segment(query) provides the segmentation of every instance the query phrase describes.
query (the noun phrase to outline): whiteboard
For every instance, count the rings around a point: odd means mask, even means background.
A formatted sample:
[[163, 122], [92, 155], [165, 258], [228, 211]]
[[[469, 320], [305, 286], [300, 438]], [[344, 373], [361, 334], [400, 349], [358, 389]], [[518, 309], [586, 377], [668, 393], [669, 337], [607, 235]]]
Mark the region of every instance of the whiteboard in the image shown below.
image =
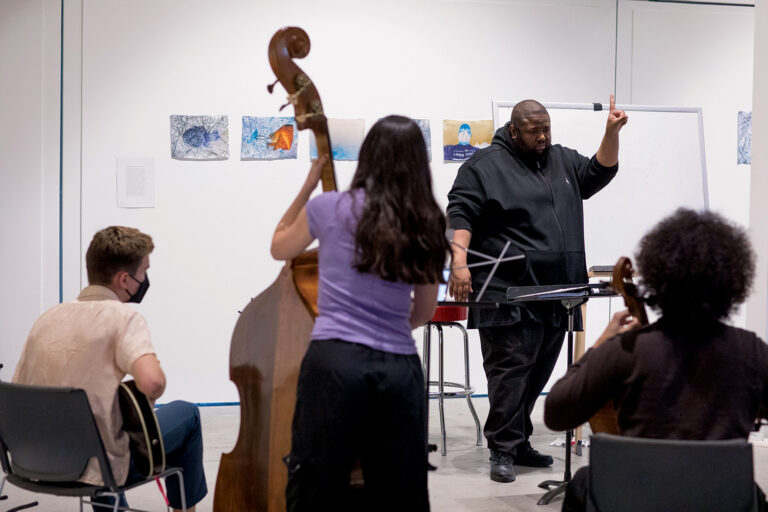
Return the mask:
[[[639, 240], [659, 221], [681, 206], [700, 211], [709, 209], [702, 113], [700, 108], [618, 105], [617, 108], [627, 112], [630, 120], [620, 131], [619, 172], [609, 185], [584, 203], [585, 238], [587, 266], [612, 265], [622, 256], [634, 256]], [[597, 104], [544, 103], [550, 114], [552, 131], [552, 142], [575, 149], [585, 156], [595, 155], [604, 134], [608, 105]], [[498, 128], [509, 120], [515, 101], [492, 101], [494, 127]]]

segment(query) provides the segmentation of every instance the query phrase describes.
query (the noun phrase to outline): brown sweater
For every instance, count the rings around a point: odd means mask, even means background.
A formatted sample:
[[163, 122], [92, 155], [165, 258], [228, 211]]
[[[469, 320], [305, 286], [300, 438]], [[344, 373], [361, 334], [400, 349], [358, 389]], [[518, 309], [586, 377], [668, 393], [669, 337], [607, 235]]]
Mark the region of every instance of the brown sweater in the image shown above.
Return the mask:
[[696, 440], [746, 438], [752, 429], [760, 407], [768, 407], [768, 346], [752, 332], [716, 323], [697, 333], [674, 328], [662, 319], [657, 323], [619, 335], [590, 350], [554, 385], [546, 399], [544, 420], [549, 429], [560, 430], [575, 427], [585, 422], [610, 399], [616, 405], [620, 430], [625, 435], [637, 437]]

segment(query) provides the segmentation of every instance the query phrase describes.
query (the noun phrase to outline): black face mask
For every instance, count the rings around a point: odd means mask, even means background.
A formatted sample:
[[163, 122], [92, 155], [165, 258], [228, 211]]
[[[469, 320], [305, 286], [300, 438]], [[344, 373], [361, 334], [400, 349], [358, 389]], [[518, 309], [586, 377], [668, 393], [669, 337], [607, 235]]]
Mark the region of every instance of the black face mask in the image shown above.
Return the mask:
[[128, 301], [134, 303], [140, 303], [149, 287], [149, 280], [147, 275], [145, 273], [145, 277], [144, 281], [138, 281], [133, 275], [129, 274], [130, 277], [139, 284], [137, 291], [133, 294], [125, 290], [130, 295]]

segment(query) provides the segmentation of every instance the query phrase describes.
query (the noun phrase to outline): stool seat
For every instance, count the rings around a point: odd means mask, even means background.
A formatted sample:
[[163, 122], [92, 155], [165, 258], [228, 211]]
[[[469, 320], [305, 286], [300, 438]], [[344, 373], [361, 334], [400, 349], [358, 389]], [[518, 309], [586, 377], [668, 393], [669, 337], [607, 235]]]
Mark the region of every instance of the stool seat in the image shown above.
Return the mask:
[[468, 316], [468, 308], [465, 306], [438, 306], [430, 322], [436, 323], [437, 322], [454, 322], [466, 320]]

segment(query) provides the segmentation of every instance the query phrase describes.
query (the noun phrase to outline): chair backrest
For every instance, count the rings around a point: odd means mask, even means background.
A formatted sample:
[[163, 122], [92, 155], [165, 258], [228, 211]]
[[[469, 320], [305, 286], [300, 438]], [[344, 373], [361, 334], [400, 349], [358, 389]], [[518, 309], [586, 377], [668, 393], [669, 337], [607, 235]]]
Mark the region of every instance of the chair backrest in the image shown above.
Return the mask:
[[752, 447], [745, 440], [707, 441], [683, 441], [636, 438], [599, 434], [591, 438], [588, 496], [588, 511], [607, 512], [672, 512], [685, 511], [708, 512], [746, 512], [755, 510], [755, 491], [753, 473]]
[[94, 456], [99, 462], [105, 485], [114, 488], [115, 482], [85, 391], [81, 389], [33, 386], [0, 382], [0, 456], [4, 470], [19, 477], [34, 481], [55, 482], [67, 482], [79, 480], [90, 459]]

